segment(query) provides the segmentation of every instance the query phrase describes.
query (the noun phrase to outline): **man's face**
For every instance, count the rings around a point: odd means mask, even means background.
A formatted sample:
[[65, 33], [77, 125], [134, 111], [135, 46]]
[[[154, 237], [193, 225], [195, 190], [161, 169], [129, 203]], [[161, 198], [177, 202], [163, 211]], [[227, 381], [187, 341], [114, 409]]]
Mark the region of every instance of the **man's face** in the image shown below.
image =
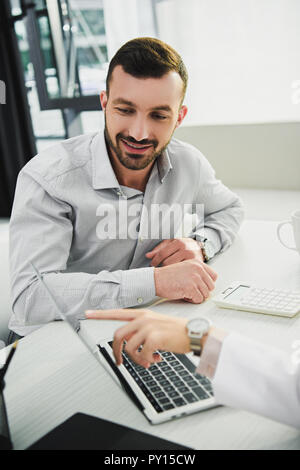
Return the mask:
[[100, 96], [102, 107], [105, 112], [105, 135], [108, 144], [122, 165], [129, 169], [136, 170], [144, 169], [149, 165], [159, 156], [169, 143], [174, 131], [182, 121], [186, 114], [187, 108], [181, 105], [183, 84], [179, 75], [172, 71], [160, 78], [152, 78], [140, 79], [126, 73], [121, 66], [116, 66], [113, 71], [109, 89], [109, 98], [104, 91]]

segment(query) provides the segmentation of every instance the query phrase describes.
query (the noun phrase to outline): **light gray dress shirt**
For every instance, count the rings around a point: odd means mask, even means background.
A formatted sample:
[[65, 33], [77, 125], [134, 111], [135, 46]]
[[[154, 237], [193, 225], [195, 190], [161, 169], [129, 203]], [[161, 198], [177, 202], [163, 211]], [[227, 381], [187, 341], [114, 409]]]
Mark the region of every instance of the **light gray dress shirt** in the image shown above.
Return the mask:
[[[232, 242], [239, 228], [243, 215], [242, 204], [238, 197], [217, 179], [211, 166], [204, 156], [191, 145], [172, 139], [164, 153], [158, 158], [153, 167], [144, 193], [135, 189], [119, 185], [109, 159], [103, 131], [96, 133], [78, 136], [64, 141], [42, 152], [28, 162], [19, 174], [10, 225], [10, 261], [12, 302], [13, 312], [9, 325], [10, 329], [21, 335], [26, 335], [46, 323], [59, 318], [44, 288], [38, 280], [29, 263], [31, 259], [42, 274], [63, 312], [77, 319], [83, 318], [85, 310], [91, 308], [124, 308], [147, 303], [155, 297], [154, 269], [145, 254], [161, 242], [165, 235], [157, 229], [173, 226], [169, 237], [174, 238], [175, 222], [165, 223], [160, 219], [150, 227], [156, 229], [153, 237], [149, 236], [149, 227], [151, 223], [151, 208], [171, 205], [192, 206], [192, 212], [197, 212], [197, 222], [189, 236], [201, 235], [209, 239], [213, 245], [215, 253], [228, 247]], [[104, 214], [107, 208], [113, 208], [117, 217], [117, 236], [112, 236], [111, 227], [107, 231]], [[135, 227], [136, 237], [123, 235], [127, 215], [131, 225]]]

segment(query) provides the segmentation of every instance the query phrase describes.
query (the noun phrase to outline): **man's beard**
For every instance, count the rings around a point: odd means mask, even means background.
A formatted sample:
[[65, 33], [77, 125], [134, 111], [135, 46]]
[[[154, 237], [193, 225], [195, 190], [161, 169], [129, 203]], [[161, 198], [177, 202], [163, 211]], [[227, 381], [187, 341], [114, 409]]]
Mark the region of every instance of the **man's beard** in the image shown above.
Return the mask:
[[[110, 136], [105, 122], [104, 132], [107, 145], [113, 150], [118, 159], [122, 165], [128, 169], [135, 170], [141, 170], [145, 168], [158, 158], [164, 151], [167, 147], [172, 137], [173, 133], [167, 143], [159, 149], [157, 149], [158, 145], [158, 140], [143, 140], [138, 142], [131, 137], [127, 137], [120, 133], [116, 135], [116, 144], [114, 144]], [[121, 139], [133, 144], [146, 145], [153, 145], [153, 150], [150, 154], [143, 156], [136, 154], [130, 154], [130, 152], [126, 152], [121, 150], [119, 143]]]

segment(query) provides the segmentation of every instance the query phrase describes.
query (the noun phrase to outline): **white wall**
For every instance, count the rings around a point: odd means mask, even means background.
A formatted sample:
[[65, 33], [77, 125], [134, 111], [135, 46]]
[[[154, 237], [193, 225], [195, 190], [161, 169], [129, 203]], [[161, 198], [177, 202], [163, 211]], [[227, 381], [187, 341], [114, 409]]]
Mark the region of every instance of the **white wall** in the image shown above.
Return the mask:
[[224, 183], [232, 187], [266, 189], [300, 190], [300, 123], [279, 123], [275, 124], [262, 124], [244, 125], [180, 127], [175, 131], [175, 136], [196, 146], [209, 160], [215, 169], [218, 177], [222, 179]]
[[300, 121], [300, 0], [165, 0], [157, 4], [157, 14], [159, 26], [159, 37], [174, 47], [182, 56], [189, 72], [190, 80], [186, 102], [191, 110], [185, 122], [190, 125], [208, 125]]

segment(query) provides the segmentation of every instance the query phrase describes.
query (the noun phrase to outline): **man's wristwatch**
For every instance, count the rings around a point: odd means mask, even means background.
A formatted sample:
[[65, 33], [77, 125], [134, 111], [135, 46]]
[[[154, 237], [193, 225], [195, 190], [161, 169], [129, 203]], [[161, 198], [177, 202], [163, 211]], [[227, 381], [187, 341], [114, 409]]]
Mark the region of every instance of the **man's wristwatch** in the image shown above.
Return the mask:
[[189, 320], [186, 326], [188, 331], [188, 336], [190, 340], [190, 348], [195, 355], [200, 356], [202, 351], [201, 340], [203, 336], [207, 335], [211, 327], [211, 323], [207, 318], [199, 317], [201, 318], [196, 318]]
[[214, 255], [214, 248], [212, 244], [209, 239], [205, 239], [202, 241], [200, 241], [200, 244], [204, 260], [204, 262], [208, 262]]
[[197, 234], [196, 235], [195, 233], [194, 238], [200, 245], [204, 261], [204, 262], [208, 262], [214, 256], [215, 252], [214, 246], [210, 240], [206, 238], [204, 238]]

